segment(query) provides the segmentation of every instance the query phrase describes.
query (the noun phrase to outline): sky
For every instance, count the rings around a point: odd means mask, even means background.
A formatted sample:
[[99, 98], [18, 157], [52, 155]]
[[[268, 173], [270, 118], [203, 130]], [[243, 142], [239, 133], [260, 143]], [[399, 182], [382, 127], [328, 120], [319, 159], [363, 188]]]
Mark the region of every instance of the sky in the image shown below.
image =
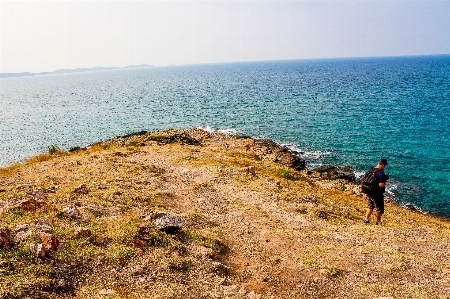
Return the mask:
[[246, 61], [353, 57], [396, 56], [450, 54], [450, 0], [389, 0], [371, 0], [259, 1], [108, 1], [0, 1], [0, 73], [39, 72], [101, 66], [123, 67], [129, 65], [148, 64], [152, 65], [193, 64]]

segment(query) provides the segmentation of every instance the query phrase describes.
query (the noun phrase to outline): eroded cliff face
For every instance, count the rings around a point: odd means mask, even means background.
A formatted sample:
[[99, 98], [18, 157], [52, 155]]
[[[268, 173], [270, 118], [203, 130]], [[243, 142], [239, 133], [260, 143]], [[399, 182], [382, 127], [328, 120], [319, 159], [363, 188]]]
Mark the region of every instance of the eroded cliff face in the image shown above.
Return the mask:
[[388, 203], [383, 226], [366, 226], [361, 221], [367, 203], [353, 182], [352, 169], [341, 167], [324, 167], [314, 170], [305, 169], [303, 160], [290, 150], [271, 141], [211, 133], [198, 129], [132, 133], [84, 148], [76, 148], [69, 152], [58, 151], [36, 157], [26, 163], [0, 169], [0, 298], [197, 298], [415, 298], [419, 292], [423, 298], [447, 298], [450, 294], [449, 244], [450, 222], [405, 210]]

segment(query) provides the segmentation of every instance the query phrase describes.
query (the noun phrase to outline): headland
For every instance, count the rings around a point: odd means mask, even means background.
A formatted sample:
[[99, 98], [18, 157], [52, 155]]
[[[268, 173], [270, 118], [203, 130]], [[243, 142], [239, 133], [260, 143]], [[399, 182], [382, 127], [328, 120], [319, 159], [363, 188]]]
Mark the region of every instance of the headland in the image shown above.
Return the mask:
[[367, 205], [349, 167], [325, 167], [315, 170], [306, 169], [303, 161], [287, 148], [266, 139], [256, 139], [209, 132], [199, 129], [138, 132], [85, 147], [64, 151], [54, 148], [25, 162], [0, 169], [0, 298], [191, 298], [450, 298], [450, 222], [387, 203], [383, 226], [364, 225], [361, 220]]

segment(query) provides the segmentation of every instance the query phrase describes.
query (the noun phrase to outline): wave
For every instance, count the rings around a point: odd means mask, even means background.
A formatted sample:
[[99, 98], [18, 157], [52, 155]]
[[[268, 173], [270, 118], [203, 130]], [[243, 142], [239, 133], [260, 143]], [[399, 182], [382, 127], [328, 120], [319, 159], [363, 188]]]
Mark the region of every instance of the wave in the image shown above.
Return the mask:
[[220, 133], [230, 135], [238, 135], [241, 131], [237, 129], [231, 128], [227, 129], [213, 128], [211, 126], [207, 126], [203, 127], [199, 126], [201, 127], [196, 127], [196, 128], [204, 130], [210, 133]]

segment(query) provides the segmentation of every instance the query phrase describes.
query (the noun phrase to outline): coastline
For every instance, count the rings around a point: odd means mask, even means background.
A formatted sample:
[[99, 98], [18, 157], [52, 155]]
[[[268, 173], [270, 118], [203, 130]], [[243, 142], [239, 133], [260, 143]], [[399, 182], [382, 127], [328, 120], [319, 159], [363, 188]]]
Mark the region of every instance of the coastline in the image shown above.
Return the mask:
[[[4, 278], [0, 283], [0, 298], [15, 296], [35, 296], [43, 298], [81, 298], [112, 295], [123, 298], [166, 296], [170, 291], [174, 297], [197, 298], [214, 294], [219, 298], [327, 298], [334, 296], [349, 298], [378, 297], [409, 298], [420, 292], [424, 297], [444, 298], [449, 295], [450, 283], [449, 252], [450, 224], [447, 220], [415, 212], [387, 203], [383, 226], [363, 225], [361, 221], [366, 205], [355, 185], [342, 177], [345, 172], [334, 169], [320, 171], [308, 170], [294, 153], [270, 140], [213, 133], [198, 129], [137, 132], [85, 147], [39, 155], [25, 162], [0, 169], [0, 249], [1, 253], [0, 268]], [[178, 217], [183, 226], [175, 233], [160, 231], [154, 221], [166, 214]], [[60, 244], [36, 257], [38, 244], [44, 245], [51, 234]]]

